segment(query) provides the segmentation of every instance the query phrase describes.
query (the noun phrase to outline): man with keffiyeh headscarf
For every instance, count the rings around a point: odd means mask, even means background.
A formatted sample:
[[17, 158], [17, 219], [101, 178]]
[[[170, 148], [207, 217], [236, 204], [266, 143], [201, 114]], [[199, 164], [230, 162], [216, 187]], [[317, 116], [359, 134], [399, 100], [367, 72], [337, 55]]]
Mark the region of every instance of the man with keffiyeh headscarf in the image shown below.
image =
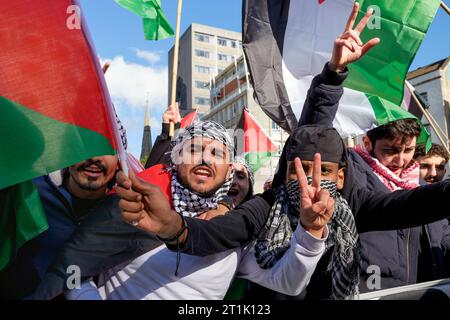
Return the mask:
[[[255, 261], [253, 243], [231, 250], [203, 257], [190, 256], [171, 251], [163, 244], [131, 261], [104, 272], [99, 278], [99, 289], [97, 296], [92, 295], [96, 290], [91, 282], [84, 282], [79, 290], [70, 291], [67, 296], [72, 299], [100, 298], [107, 299], [222, 299], [235, 275], [288, 294], [298, 294], [307, 284], [324, 250], [328, 232], [325, 220], [320, 226], [320, 232], [315, 236], [307, 231], [309, 227], [308, 223], [299, 225], [292, 234], [291, 245], [282, 259], [270, 269], [262, 270]], [[163, 215], [175, 214], [183, 219], [193, 218], [197, 220], [212, 210], [217, 209], [218, 204], [227, 193], [231, 183], [232, 173], [233, 145], [230, 137], [222, 126], [213, 122], [196, 122], [179, 135], [175, 140], [171, 155], [171, 166], [162, 169], [160, 173], [169, 177], [170, 201], [165, 200], [161, 189], [154, 185], [146, 183], [145, 179], [151, 180], [151, 176], [141, 175], [144, 179], [139, 179], [130, 174], [130, 180], [119, 174], [117, 193], [122, 197], [120, 207], [128, 204], [133, 212], [123, 213], [124, 219], [130, 223], [136, 222], [137, 227], [145, 230], [150, 229], [147, 212], [157, 211]], [[179, 236], [184, 230], [184, 224], [174, 226]], [[177, 239], [178, 236], [171, 236], [167, 238]]]

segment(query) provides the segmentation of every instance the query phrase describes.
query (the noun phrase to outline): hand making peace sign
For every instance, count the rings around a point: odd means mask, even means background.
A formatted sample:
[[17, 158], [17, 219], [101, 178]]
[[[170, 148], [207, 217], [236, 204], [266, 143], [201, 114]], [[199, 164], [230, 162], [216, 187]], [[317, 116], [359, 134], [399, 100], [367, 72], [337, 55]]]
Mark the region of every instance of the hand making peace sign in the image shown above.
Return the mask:
[[358, 14], [359, 3], [355, 2], [352, 12], [349, 18], [344, 32], [335, 40], [333, 50], [332, 57], [329, 66], [333, 71], [342, 71], [349, 64], [359, 60], [362, 57], [372, 48], [380, 42], [380, 38], [373, 38], [363, 45], [360, 36], [373, 12], [370, 8], [365, 15], [353, 30], [353, 28]]
[[321, 156], [317, 153], [314, 157], [312, 179], [312, 184], [308, 186], [308, 182], [300, 158], [295, 158], [295, 166], [300, 188], [300, 221], [305, 230], [309, 232], [313, 235], [319, 238], [323, 237], [324, 228], [332, 217], [333, 214], [335, 201], [330, 195], [329, 190], [321, 189], [320, 185], [321, 175]]

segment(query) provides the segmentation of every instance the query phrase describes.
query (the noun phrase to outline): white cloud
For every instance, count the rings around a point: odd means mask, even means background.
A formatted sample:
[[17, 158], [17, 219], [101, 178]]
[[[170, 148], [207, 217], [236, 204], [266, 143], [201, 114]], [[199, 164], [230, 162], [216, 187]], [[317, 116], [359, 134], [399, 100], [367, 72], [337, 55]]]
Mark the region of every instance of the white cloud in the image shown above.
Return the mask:
[[161, 59], [160, 55], [154, 52], [149, 51], [141, 50], [137, 48], [133, 48], [133, 50], [138, 58], [142, 59], [146, 61], [150, 64], [152, 65], [155, 63], [160, 61]]
[[167, 66], [153, 67], [148, 66], [126, 61], [123, 56], [117, 56], [112, 59], [101, 59], [101, 66], [108, 60], [111, 64], [105, 76], [109, 91], [117, 112], [127, 132], [128, 146], [128, 151], [138, 158], [140, 156], [143, 130], [145, 123], [145, 117], [147, 93], [149, 94], [152, 134], [153, 141], [161, 131], [161, 119], [163, 111], [167, 108], [168, 90], [168, 71]]
[[151, 109], [164, 110], [167, 108], [168, 90], [168, 71], [167, 66], [159, 67], [150, 67], [126, 61], [122, 56], [117, 56], [112, 59], [105, 59], [111, 62], [111, 65], [107, 72], [105, 77], [107, 82], [109, 91], [113, 100], [126, 103], [129, 107], [145, 110], [147, 93], [149, 93]]

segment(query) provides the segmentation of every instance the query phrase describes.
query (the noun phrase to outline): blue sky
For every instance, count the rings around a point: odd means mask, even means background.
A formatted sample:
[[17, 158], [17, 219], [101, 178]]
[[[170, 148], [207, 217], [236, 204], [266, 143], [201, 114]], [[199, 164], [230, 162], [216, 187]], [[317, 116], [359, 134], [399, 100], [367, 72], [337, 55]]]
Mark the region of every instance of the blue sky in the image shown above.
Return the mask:
[[[147, 41], [143, 39], [142, 22], [140, 18], [118, 6], [113, 0], [79, 0], [82, 8], [82, 13], [86, 19], [98, 54], [102, 61], [108, 60], [112, 61], [112, 65], [106, 76], [110, 92], [119, 115], [127, 129], [129, 145], [129, 151], [138, 157], [140, 153], [142, 134], [144, 123], [146, 92], [150, 94], [152, 134], [154, 140], [159, 133], [162, 112], [167, 106], [167, 89], [168, 85], [167, 54], [174, 42], [174, 38], [158, 41]], [[183, 33], [192, 22], [199, 23], [240, 32], [241, 28], [241, 12], [242, 0], [183, 0], [183, 13], [181, 21], [181, 33]], [[411, 70], [415, 69], [446, 57], [450, 54], [450, 38], [447, 33], [450, 28], [450, 17], [440, 8], [427, 35], [412, 64]], [[174, 28], [176, 16], [177, 0], [162, 0], [163, 10]]]

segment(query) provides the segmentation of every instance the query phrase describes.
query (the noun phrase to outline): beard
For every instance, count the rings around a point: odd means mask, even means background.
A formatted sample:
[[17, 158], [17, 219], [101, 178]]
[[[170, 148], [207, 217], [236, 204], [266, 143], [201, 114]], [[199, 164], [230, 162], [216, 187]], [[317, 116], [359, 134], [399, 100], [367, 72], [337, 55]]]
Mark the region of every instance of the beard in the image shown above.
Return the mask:
[[72, 176], [73, 181], [80, 187], [80, 189], [88, 191], [96, 191], [104, 187], [106, 185], [100, 181], [95, 181], [87, 179], [86, 181], [80, 181], [82, 180], [77, 178], [79, 177]]
[[[96, 191], [104, 187], [108, 183], [104, 181], [107, 174], [108, 169], [105, 165], [99, 162], [95, 162], [88, 160], [78, 166], [73, 173], [69, 173], [72, 179], [82, 190], [91, 191]], [[83, 171], [85, 171], [91, 166], [95, 166], [100, 171], [101, 171], [103, 176], [101, 176], [95, 179], [87, 176], [83, 176]]]
[[180, 184], [187, 189], [201, 197], [205, 198], [212, 197], [217, 191], [225, 182], [226, 181], [222, 181], [217, 183], [207, 190], [197, 190], [199, 189], [190, 182], [188, 180], [186, 177], [179, 175], [178, 174], [177, 178]]

